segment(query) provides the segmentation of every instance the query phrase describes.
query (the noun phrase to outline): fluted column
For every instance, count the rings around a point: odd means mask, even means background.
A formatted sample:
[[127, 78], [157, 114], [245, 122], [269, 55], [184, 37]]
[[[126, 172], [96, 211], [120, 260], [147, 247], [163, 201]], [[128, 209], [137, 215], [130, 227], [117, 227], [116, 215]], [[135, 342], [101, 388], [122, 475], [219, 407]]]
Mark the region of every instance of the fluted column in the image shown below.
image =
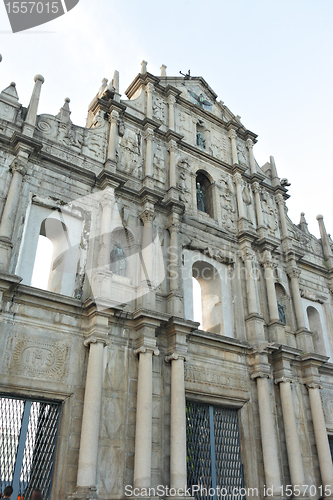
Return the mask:
[[292, 265], [287, 269], [287, 273], [289, 276], [291, 283], [291, 287], [292, 295], [295, 311], [297, 327], [298, 330], [305, 329], [305, 320], [304, 315], [301, 298], [299, 288], [299, 281], [298, 279], [301, 273], [300, 269], [297, 269], [296, 265]]
[[28, 109], [26, 118], [23, 127], [22, 134], [32, 138], [36, 123], [38, 106], [40, 97], [41, 89], [42, 84], [44, 83], [44, 79], [42, 75], [36, 75], [34, 79], [35, 83]]
[[169, 181], [170, 187], [176, 187], [177, 182], [176, 173], [176, 160], [175, 156], [177, 148], [177, 144], [174, 140], [170, 140], [168, 145], [169, 157]]
[[236, 131], [232, 129], [233, 130], [230, 130], [228, 135], [231, 141], [232, 157], [232, 164], [238, 164], [237, 146], [236, 141], [237, 136]]
[[152, 358], [153, 354], [158, 356], [159, 352], [155, 347], [146, 347], [142, 345], [134, 352], [139, 355], [138, 380], [137, 398], [136, 419], [135, 447], [134, 468], [134, 488], [149, 488], [151, 485], [151, 471], [152, 449]]
[[107, 340], [101, 338], [91, 337], [84, 344], [89, 347], [89, 352], [85, 391], [79, 456], [77, 483], [78, 488], [92, 487], [96, 486], [97, 460], [98, 452], [100, 419], [102, 390], [103, 368], [103, 350]]
[[119, 117], [119, 112], [113, 109], [111, 112], [110, 117], [110, 129], [108, 147], [107, 159], [110, 160], [115, 161], [116, 159], [117, 133], [117, 129]]
[[106, 266], [109, 270], [111, 247], [111, 236], [112, 216], [112, 212], [115, 201], [113, 190], [107, 189], [104, 193], [100, 203], [102, 212], [101, 218], [100, 239], [100, 244], [98, 258], [98, 267]]
[[154, 280], [154, 271], [153, 232], [154, 208], [152, 204], [147, 204], [144, 210], [141, 214], [140, 217], [144, 225], [143, 229], [142, 246], [142, 275], [141, 277], [142, 281], [147, 281], [151, 284]]
[[255, 174], [257, 169], [256, 168], [255, 157], [254, 159], [253, 148], [254, 144], [252, 140], [250, 138], [246, 140], [246, 146], [249, 152], [249, 156], [251, 175]]
[[238, 212], [239, 219], [244, 219], [245, 217], [244, 205], [242, 195], [242, 178], [241, 174], [239, 172], [235, 173], [233, 177], [236, 187], [236, 196], [237, 200]]
[[263, 216], [260, 194], [260, 186], [258, 182], [253, 182], [252, 186], [252, 190], [254, 194], [255, 201], [255, 205], [257, 220], [257, 224], [260, 236], [263, 237], [264, 235], [265, 226]]
[[333, 470], [332, 459], [327, 435], [327, 431], [325, 421], [319, 389], [321, 385], [314, 383], [308, 385], [310, 404], [314, 430], [316, 445], [323, 488], [324, 492], [326, 485], [331, 491], [333, 494]]
[[146, 117], [152, 119], [153, 117], [153, 94], [154, 88], [153, 84], [149, 82], [146, 86], [147, 98], [147, 110]]
[[149, 176], [152, 177], [153, 175], [153, 148], [154, 132], [152, 128], [148, 126], [145, 130], [144, 134], [146, 141], [146, 148], [145, 169], [145, 176]]
[[[251, 378], [256, 380], [257, 385], [260, 425], [261, 437], [266, 485], [273, 488], [273, 497], [281, 496], [281, 476], [278, 455], [274, 417], [272, 410], [272, 404], [270, 395], [269, 380], [271, 378], [270, 367], [260, 358], [260, 363], [253, 366]], [[259, 354], [258, 356], [261, 358], [264, 356]]]
[[11, 252], [11, 244], [14, 227], [18, 204], [20, 197], [21, 189], [23, 178], [27, 171], [26, 162], [19, 158], [15, 158], [11, 166], [11, 169], [13, 174], [3, 211], [0, 226], [0, 269], [8, 270], [9, 263]]
[[175, 111], [174, 106], [176, 101], [175, 96], [170, 94], [168, 98], [169, 114], [169, 121], [168, 125], [170, 130], [175, 130]]

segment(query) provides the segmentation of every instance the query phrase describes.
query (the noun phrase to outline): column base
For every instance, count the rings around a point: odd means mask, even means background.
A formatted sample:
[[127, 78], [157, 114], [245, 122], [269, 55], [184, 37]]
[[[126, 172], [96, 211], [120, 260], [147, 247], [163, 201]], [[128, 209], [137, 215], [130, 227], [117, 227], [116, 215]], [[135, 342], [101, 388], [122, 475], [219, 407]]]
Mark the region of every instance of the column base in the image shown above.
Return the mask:
[[302, 350], [303, 353], [314, 352], [314, 347], [313, 343], [312, 334], [310, 331], [305, 328], [301, 329], [296, 332], [296, 342], [297, 348]]
[[264, 321], [262, 317], [258, 314], [251, 314], [245, 318], [246, 327], [247, 335], [247, 340], [255, 343], [259, 341], [266, 342], [264, 331]]
[[286, 340], [285, 329], [283, 325], [284, 324], [279, 321], [273, 321], [268, 325], [268, 329], [269, 341], [271, 342], [280, 343], [278, 344], [286, 345]]
[[172, 316], [183, 317], [183, 310], [184, 306], [183, 301], [183, 297], [179, 294], [176, 292], [171, 292], [167, 297], [167, 310], [168, 314], [171, 314]]
[[67, 499], [70, 500], [95, 500], [98, 498], [97, 489], [94, 485], [90, 487], [77, 487], [76, 491], [68, 496]]
[[0, 268], [2, 271], [6, 271], [8, 272], [10, 261], [12, 249], [13, 246], [9, 238], [1, 237], [0, 238]]

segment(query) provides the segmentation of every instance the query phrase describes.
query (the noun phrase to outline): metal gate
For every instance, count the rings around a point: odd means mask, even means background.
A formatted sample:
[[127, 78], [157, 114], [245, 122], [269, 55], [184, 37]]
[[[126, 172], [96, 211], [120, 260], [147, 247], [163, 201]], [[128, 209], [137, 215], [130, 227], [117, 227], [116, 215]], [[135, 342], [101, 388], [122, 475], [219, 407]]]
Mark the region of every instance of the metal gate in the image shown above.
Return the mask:
[[333, 462], [333, 436], [328, 436], [330, 448], [332, 459]]
[[48, 500], [50, 494], [60, 408], [59, 404], [28, 400], [0, 397], [0, 487], [2, 492], [7, 485], [12, 485], [13, 489], [12, 500], [17, 500], [29, 499], [34, 488], [42, 490], [44, 500]]
[[239, 493], [244, 486], [243, 471], [240, 446], [238, 415], [237, 410], [210, 406], [202, 404], [187, 402], [186, 412], [187, 422], [187, 487], [200, 486], [200, 491], [195, 493], [195, 498], [230, 500], [238, 500], [246, 498]]

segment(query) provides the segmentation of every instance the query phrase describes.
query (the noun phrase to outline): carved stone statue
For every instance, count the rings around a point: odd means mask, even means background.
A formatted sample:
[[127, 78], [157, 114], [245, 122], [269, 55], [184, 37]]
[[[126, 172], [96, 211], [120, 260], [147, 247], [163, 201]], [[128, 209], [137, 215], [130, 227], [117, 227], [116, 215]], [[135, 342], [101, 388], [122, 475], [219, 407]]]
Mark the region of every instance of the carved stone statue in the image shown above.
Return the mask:
[[204, 199], [204, 194], [201, 188], [201, 186], [199, 182], [197, 184], [197, 209], [203, 212], [206, 212], [205, 204]]
[[197, 144], [198, 146], [203, 148], [204, 150], [206, 147], [206, 141], [203, 137], [201, 133], [202, 132], [197, 132]]
[[122, 276], [126, 276], [127, 260], [127, 258], [121, 246], [121, 242], [117, 242], [112, 250], [110, 255], [111, 265], [111, 270], [114, 274]]
[[286, 318], [285, 311], [286, 307], [285, 305], [281, 305], [278, 301], [277, 303], [278, 307], [279, 319], [283, 324], [286, 324]]

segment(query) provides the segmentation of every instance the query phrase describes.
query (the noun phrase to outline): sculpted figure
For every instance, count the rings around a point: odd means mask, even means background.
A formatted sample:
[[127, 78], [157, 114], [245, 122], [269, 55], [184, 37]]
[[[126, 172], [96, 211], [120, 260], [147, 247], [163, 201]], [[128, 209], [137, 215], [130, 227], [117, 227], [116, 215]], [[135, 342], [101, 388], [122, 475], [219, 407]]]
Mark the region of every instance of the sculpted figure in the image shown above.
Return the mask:
[[203, 148], [204, 150], [206, 147], [206, 141], [203, 137], [201, 133], [202, 132], [197, 132], [197, 144], [198, 146]]
[[117, 242], [112, 250], [110, 255], [111, 265], [111, 270], [114, 274], [122, 276], [126, 276], [127, 260], [127, 258], [121, 246], [121, 242]]
[[286, 320], [285, 311], [286, 306], [285, 305], [281, 305], [278, 301], [277, 303], [278, 307], [279, 319], [283, 324], [286, 324]]
[[201, 186], [199, 182], [197, 184], [197, 209], [203, 212], [207, 212], [206, 211], [204, 200], [204, 194], [201, 188]]

